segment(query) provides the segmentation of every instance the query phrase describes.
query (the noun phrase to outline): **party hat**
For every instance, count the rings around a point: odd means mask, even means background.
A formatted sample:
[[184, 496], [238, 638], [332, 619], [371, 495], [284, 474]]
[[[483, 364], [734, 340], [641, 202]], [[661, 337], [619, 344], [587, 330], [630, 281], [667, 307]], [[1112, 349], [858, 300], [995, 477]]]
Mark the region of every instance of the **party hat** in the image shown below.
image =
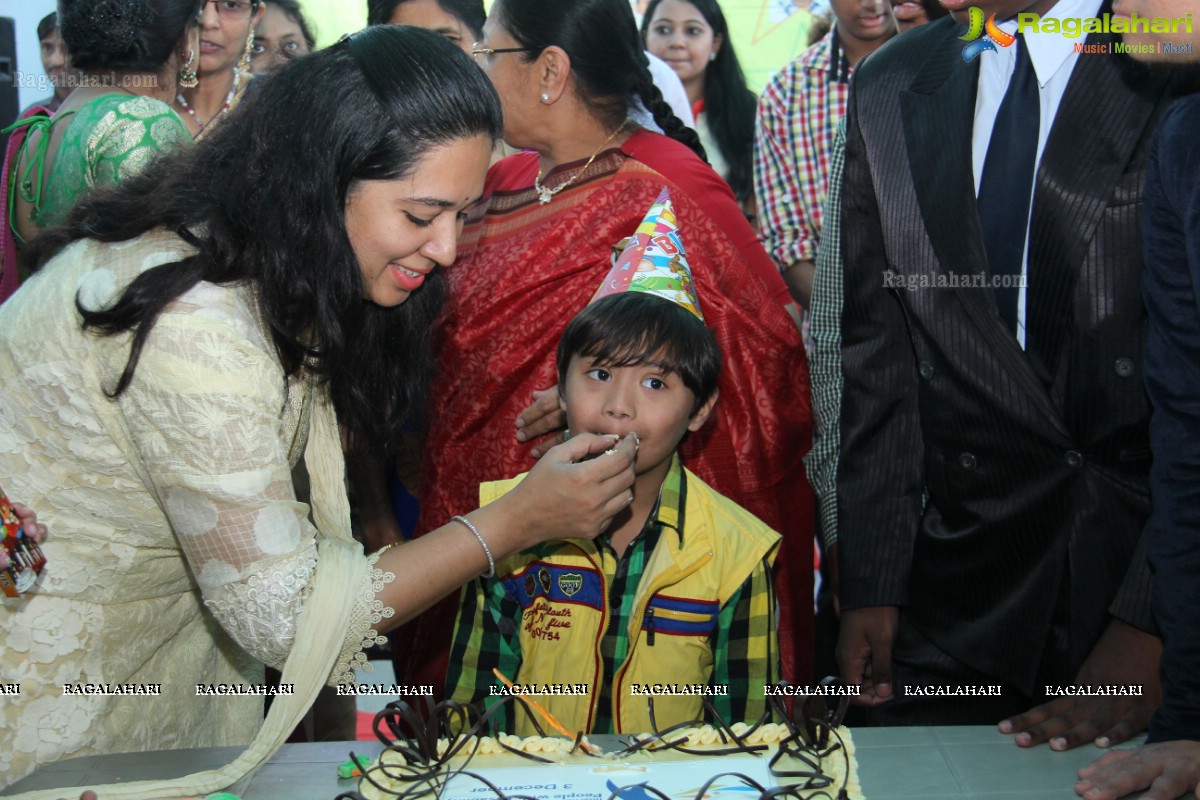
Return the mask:
[[636, 230], [630, 242], [620, 256], [592, 299], [628, 291], [649, 293], [682, 306], [702, 321], [703, 317], [673, 209], [668, 188], [664, 187]]

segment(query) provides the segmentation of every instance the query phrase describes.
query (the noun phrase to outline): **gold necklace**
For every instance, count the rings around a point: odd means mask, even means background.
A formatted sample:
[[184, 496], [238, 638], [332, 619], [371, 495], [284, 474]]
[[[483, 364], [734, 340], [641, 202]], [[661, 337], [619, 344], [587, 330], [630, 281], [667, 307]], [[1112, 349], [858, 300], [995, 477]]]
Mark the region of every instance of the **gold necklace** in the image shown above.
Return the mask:
[[538, 195], [541, 204], [548, 204], [554, 196], [576, 182], [604, 149], [614, 138], [624, 130], [630, 121], [627, 119], [615, 130], [607, 138], [594, 152], [582, 168], [566, 181], [552, 189], [548, 188], [541, 183], [542, 173], [540, 167], [534, 182], [534, 188]]

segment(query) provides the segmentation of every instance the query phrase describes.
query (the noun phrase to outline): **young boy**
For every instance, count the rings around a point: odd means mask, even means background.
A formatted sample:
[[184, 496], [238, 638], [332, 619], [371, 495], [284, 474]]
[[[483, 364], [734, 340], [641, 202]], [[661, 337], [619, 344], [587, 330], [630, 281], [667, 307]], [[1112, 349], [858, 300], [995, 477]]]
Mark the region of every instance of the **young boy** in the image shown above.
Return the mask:
[[[682, 467], [676, 451], [684, 436], [703, 427], [717, 399], [720, 353], [713, 334], [702, 322], [681, 249], [667, 245], [669, 255], [647, 272], [652, 254], [638, 251], [627, 267], [638, 266], [625, 292], [599, 298], [568, 323], [557, 352], [560, 399], [570, 430], [619, 435], [635, 432], [640, 439], [633, 502], [596, 540], [555, 540], [497, 562], [495, 577], [478, 579], [464, 588], [446, 683], [455, 701], [491, 706], [488, 697], [509, 692], [492, 672], [497, 669], [571, 731], [598, 733], [646, 732], [651, 728], [646, 694], [653, 693], [657, 727], [703, 718], [705, 695], [726, 722], [757, 719], [765, 708], [764, 687], [779, 675], [770, 569], [780, 536]], [[527, 715], [510, 706], [493, 717], [498, 729], [528, 735], [535, 732]], [[496, 499], [513, 480], [482, 485], [481, 502]], [[659, 202], [658, 230], [674, 218]], [[624, 256], [604, 285], [619, 281]], [[662, 269], [677, 269], [675, 279], [664, 279]]]

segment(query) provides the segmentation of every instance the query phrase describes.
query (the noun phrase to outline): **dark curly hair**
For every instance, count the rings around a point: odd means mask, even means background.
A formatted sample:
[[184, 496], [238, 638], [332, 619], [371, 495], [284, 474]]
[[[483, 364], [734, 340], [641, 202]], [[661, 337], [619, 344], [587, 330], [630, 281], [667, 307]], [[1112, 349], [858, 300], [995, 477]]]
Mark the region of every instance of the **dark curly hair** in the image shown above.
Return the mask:
[[[722, 36], [723, 40], [714, 60], [708, 64], [705, 71], [704, 94], [704, 114], [713, 137], [728, 166], [728, 174], [724, 176], [739, 201], [745, 203], [753, 199], [753, 143], [757, 96], [748, 88], [744, 74], [734, 50], [724, 15], [716, 0], [685, 0], [698, 10], [713, 31], [714, 36]], [[663, 0], [650, 0], [643, 19], [641, 30], [642, 41], [646, 42], [655, 11]]]
[[656, 124], [670, 137], [686, 145], [706, 161], [704, 150], [696, 133], [677, 118], [653, 82], [647, 59], [628, 0], [496, 0], [492, 10], [500, 23], [527, 52], [521, 55], [527, 63], [534, 61], [544, 49], [552, 45], [562, 48], [570, 58], [571, 70], [583, 101], [597, 118], [613, 129], [628, 117], [630, 96], [637, 96], [652, 115]]
[[175, 48], [195, 21], [202, 7], [202, 0], [60, 0], [58, 18], [61, 34], [70, 54], [72, 66], [83, 71], [159, 72], [169, 60]]
[[386, 309], [366, 300], [362, 273], [348, 237], [343, 214], [347, 196], [359, 182], [403, 178], [430, 148], [482, 134], [494, 144], [501, 132], [500, 102], [489, 81], [463, 52], [433, 32], [400, 26], [381, 26], [365, 30], [329, 48], [291, 63], [264, 82], [254, 102], [240, 105], [213, 134], [193, 148], [156, 160], [140, 175], [85, 197], [72, 211], [66, 224], [33, 240], [23, 254], [27, 264], [40, 265], [69, 242], [86, 237], [105, 242], [127, 241], [159, 227], [173, 230], [198, 249], [195, 255], [144, 271], [108, 309], [79, 308], [84, 328], [106, 336], [133, 331], [130, 356], [112, 395], [120, 394], [130, 383], [147, 337], [164, 307], [201, 281], [224, 285], [246, 283], [255, 289], [284, 369], [290, 374], [307, 364], [329, 385], [339, 420], [356, 440], [385, 448], [403, 424], [406, 413], [418, 409], [433, 368], [428, 336], [445, 294], [439, 269], [404, 304]]

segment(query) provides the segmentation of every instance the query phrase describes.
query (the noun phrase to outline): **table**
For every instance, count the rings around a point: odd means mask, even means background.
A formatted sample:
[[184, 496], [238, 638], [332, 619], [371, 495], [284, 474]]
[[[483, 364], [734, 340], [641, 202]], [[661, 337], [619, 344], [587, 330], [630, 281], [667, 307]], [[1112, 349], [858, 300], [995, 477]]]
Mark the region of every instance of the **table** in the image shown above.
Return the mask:
[[[852, 731], [858, 754], [860, 782], [869, 800], [1072, 800], [1075, 771], [1095, 758], [1101, 752], [1090, 745], [1060, 754], [1043, 745], [1028, 751], [1015, 746], [1011, 739], [989, 726], [862, 728]], [[347, 760], [349, 751], [375, 758], [383, 747], [376, 741], [285, 745], [266, 766], [231, 790], [244, 800], [330, 800], [355, 786], [357, 781], [338, 781], [335, 766]], [[114, 781], [172, 777], [219, 766], [235, 757], [240, 748], [211, 748], [87, 757], [67, 760], [47, 767], [8, 788], [0, 797], [29, 790], [67, 786], [86, 787]]]

